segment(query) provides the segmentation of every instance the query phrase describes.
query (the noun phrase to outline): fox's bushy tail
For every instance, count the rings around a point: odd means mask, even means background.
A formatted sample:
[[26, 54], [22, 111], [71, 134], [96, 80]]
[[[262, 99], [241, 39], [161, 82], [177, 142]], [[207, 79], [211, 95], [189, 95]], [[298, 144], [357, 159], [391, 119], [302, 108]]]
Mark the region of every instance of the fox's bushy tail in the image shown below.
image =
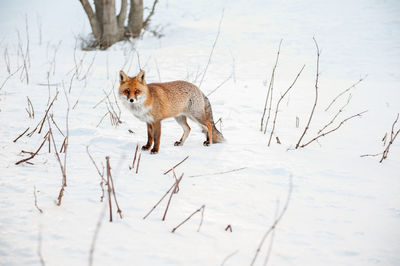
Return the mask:
[[221, 132], [216, 129], [213, 117], [211, 106], [211, 105], [208, 98], [205, 96], [204, 95], [205, 107], [205, 112], [207, 120], [211, 122], [212, 124], [212, 142], [215, 143], [220, 143], [224, 141], [225, 140]]

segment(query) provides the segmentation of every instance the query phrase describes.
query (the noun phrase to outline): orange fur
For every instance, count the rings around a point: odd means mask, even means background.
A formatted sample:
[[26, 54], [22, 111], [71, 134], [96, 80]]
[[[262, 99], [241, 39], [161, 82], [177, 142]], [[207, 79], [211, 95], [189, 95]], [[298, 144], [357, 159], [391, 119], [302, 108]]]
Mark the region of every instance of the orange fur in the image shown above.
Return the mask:
[[176, 81], [161, 83], [156, 83], [146, 84], [143, 71], [140, 71], [138, 75], [134, 77], [128, 77], [122, 70], [120, 73], [120, 80], [119, 95], [122, 102], [137, 118], [147, 123], [148, 135], [148, 143], [141, 148], [145, 150], [150, 148], [154, 142], [154, 146], [151, 152], [156, 154], [159, 149], [161, 130], [161, 121], [166, 118], [174, 117], [178, 123], [182, 126], [184, 133], [180, 141], [174, 144], [178, 146], [183, 145], [191, 129], [186, 122], [186, 118], [190, 118], [200, 124], [208, 139], [203, 143], [207, 146], [212, 143], [222, 142], [224, 140], [222, 135], [215, 127], [212, 115], [211, 106], [207, 98], [195, 85], [185, 81]]

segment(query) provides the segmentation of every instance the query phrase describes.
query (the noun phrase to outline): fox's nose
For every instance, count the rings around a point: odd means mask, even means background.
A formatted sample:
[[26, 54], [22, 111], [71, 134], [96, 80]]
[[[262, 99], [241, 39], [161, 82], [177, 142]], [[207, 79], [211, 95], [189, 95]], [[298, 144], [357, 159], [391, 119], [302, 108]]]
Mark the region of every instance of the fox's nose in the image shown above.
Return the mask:
[[129, 101], [132, 103], [134, 102], [134, 99], [131, 98]]

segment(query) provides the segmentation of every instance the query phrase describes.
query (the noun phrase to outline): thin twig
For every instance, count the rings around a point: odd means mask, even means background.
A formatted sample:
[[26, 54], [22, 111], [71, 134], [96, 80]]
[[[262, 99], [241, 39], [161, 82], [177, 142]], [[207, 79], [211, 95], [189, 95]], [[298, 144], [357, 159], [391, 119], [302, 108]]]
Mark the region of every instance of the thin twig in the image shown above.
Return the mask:
[[277, 225], [280, 221], [286, 212], [291, 198], [293, 187], [292, 180], [292, 176], [290, 176], [289, 191], [287, 197], [286, 202], [281, 212], [267, 231], [262, 238], [254, 256], [252, 261], [250, 265], [253, 266], [255, 262], [263, 244], [266, 239], [271, 232], [275, 229]]
[[43, 146], [47, 140], [46, 138], [45, 138], [37, 150], [32, 154], [31, 155], [30, 157], [23, 159], [15, 163], [15, 165], [17, 165], [21, 163], [26, 162], [30, 160], [36, 156]]
[[34, 185], [34, 202], [35, 206], [40, 213], [43, 213], [43, 210], [42, 209], [38, 207], [37, 200], [36, 188]]
[[104, 182], [108, 182], [107, 181], [104, 177], [104, 166], [103, 169], [103, 173], [101, 172], [100, 171], [96, 163], [91, 155], [88, 150], [89, 146], [86, 146], [86, 150], [88, 155], [96, 169], [101, 179], [100, 186], [102, 191], [102, 195], [100, 199], [101, 202], [103, 202], [104, 196], [104, 185], [103, 187]]
[[232, 78], [232, 74], [220, 84], [214, 89], [210, 92], [207, 94], [207, 97], [214, 93], [216, 91], [221, 87]]
[[400, 131], [400, 129], [399, 128], [395, 134], [394, 132], [394, 128], [399, 118], [399, 113], [398, 113], [396, 118], [392, 125], [391, 131], [391, 135], [390, 140], [386, 148], [383, 152], [382, 157], [380, 161], [381, 164], [385, 158], [386, 159], [389, 152], [390, 148], [392, 144], [396, 138]]
[[[276, 232], [275, 228], [272, 232], [271, 236], [270, 241], [267, 252], [264, 262], [264, 266], [266, 266], [268, 263], [272, 250], [272, 248], [275, 236], [275, 230]], [[278, 216], [279, 212], [279, 200], [277, 200], [275, 215], [274, 219], [276, 220]]]
[[109, 161], [109, 157], [108, 156], [106, 157], [107, 163], [107, 174], [109, 175], [109, 179], [111, 180], [112, 191], [114, 199], [114, 201], [116, 205], [117, 209], [117, 213], [118, 213], [121, 219], [122, 219], [122, 212], [120, 208], [117, 200], [115, 191], [115, 187], [111, 173], [111, 169]]
[[235, 251], [227, 256], [228, 257], [224, 257], [226, 258], [222, 261], [221, 266], [225, 265], [226, 261], [235, 255], [240, 251], [238, 250]]
[[319, 74], [320, 76], [319, 69], [319, 65], [320, 51], [316, 39], [313, 37], [314, 42], [316, 47], [317, 53], [316, 71], [315, 88], [315, 98], [314, 103], [309, 119], [305, 128], [297, 144], [296, 145], [296, 149], [299, 148], [301, 142], [306, 133], [309, 128], [317, 103], [318, 99], [318, 88]]
[[38, 235], [38, 239], [37, 254], [39, 258], [40, 262], [42, 266], [45, 266], [45, 262], [43, 257], [41, 249], [42, 249], [42, 228], [40, 227]]
[[143, 218], [144, 219], [146, 219], [152, 212], [162, 201], [175, 186], [176, 184], [176, 182], [174, 182], [174, 183], [161, 198], [152, 208]]
[[318, 131], [318, 135], [319, 134], [332, 124], [336, 119], [343, 111], [345, 107], [349, 104], [350, 101], [352, 96], [351, 95], [350, 93], [347, 101], [336, 114], [329, 123], [326, 124], [323, 128]]
[[365, 77], [359, 79], [358, 81], [342, 92], [334, 98], [325, 110], [326, 111], [334, 104], [336, 100], [344, 94], [349, 91], [353, 88], [355, 87], [365, 79], [366, 79], [368, 75], [363, 76]]
[[138, 158], [138, 162], [136, 168], [136, 174], [138, 174], [140, 162], [142, 152], [141, 154], [141, 151]]
[[213, 53], [217, 42], [220, 34], [221, 25], [223, 20], [224, 15], [224, 11], [223, 9], [219, 23], [218, 28], [217, 34], [214, 42], [209, 56], [208, 61], [207, 63], [201, 79], [198, 87], [200, 88], [201, 86], [207, 71], [212, 58]]
[[186, 156], [184, 159], [170, 169], [165, 172], [164, 171], [164, 175], [168, 174], [169, 172], [173, 170], [178, 166], [184, 162], [185, 160], [189, 158], [189, 156]]
[[[188, 217], [178, 225], [174, 228], [173, 228], [171, 232], [174, 233], [178, 228], [189, 220], [192, 216], [201, 211], [204, 212], [205, 205], [202, 205], [201, 207], [194, 212]], [[203, 219], [201, 219], [200, 225], [198, 230], [198, 232], [203, 221]]]
[[109, 157], [107, 155], [106, 159], [107, 179], [107, 187], [109, 211], [109, 221], [112, 222], [112, 209], [111, 192], [110, 175], [110, 166], [108, 162], [109, 161]]
[[269, 85], [265, 102], [263, 113], [261, 120], [260, 132], [261, 131], [263, 131], [263, 128], [264, 120], [266, 112], [268, 100], [270, 96], [270, 92], [273, 86], [274, 81], [275, 71], [277, 66], [280, 53], [281, 43], [282, 45], [282, 40], [281, 38], [279, 45], [277, 54], [275, 64], [273, 68]]
[[0, 87], [0, 91], [1, 90], [9, 79], [19, 71], [22, 67], [22, 66], [19, 67], [15, 70], [17, 71], [15, 71], [7, 76], [7, 77], [3, 82]]
[[93, 264], [93, 256], [95, 249], [96, 243], [100, 229], [102, 225], [104, 214], [105, 216], [106, 204], [104, 204], [104, 207], [103, 207], [98, 220], [96, 226], [93, 237], [89, 254], [89, 266], [92, 266]]
[[132, 164], [132, 166], [129, 166], [129, 170], [134, 169], [136, 159], [139, 146], [139, 143], [138, 145], [137, 143], [136, 148], [133, 161]]
[[165, 211], [163, 216], [162, 221], [165, 221], [166, 216], [172, 199], [173, 194], [176, 194], [178, 192], [179, 184], [182, 179], [184, 174], [182, 172], [182, 174], [178, 180], [176, 180], [174, 188], [171, 192], [170, 195]]
[[218, 175], [234, 172], [246, 169], [248, 167], [242, 167], [240, 168], [239, 168], [227, 171], [219, 172], [218, 172], [207, 174], [193, 175], [187, 177], [194, 177], [207, 176]]
[[367, 112], [367, 110], [349, 117], [343, 120], [338, 126], [331, 130], [324, 133], [320, 134], [308, 142], [304, 144], [301, 145], [300, 148], [304, 148], [306, 146], [322, 137], [323, 137], [335, 131], [341, 127], [345, 122], [353, 118], [359, 116], [363, 116], [361, 115]]
[[277, 103], [276, 109], [275, 110], [275, 114], [273, 122], [273, 127], [271, 131], [270, 136], [268, 143], [268, 148], [270, 145], [271, 141], [273, 133], [274, 133], [276, 122], [280, 102], [282, 101], [285, 96], [290, 90], [294, 85], [296, 82], [298, 78], [301, 74], [303, 70], [305, 67], [305, 65], [303, 65], [303, 66], [292, 83], [289, 87], [281, 96]]
[[18, 141], [18, 139], [22, 137], [29, 129], [30, 128], [29, 126], [26, 130], [15, 139], [13, 141], [14, 143]]

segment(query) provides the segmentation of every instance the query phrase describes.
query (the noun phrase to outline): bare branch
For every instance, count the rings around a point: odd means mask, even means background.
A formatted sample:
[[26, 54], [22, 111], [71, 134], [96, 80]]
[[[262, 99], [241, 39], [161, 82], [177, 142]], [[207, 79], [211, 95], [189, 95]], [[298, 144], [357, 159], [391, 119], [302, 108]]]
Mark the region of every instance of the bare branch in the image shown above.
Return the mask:
[[173, 170], [178, 166], [184, 162], [185, 160], [189, 158], [189, 156], [186, 156], [184, 159], [170, 169], [165, 172], [164, 171], [164, 175], [168, 174], [169, 172]]
[[15, 139], [13, 141], [14, 143], [18, 141], [18, 139], [22, 137], [29, 129], [29, 126], [26, 130]]
[[246, 169], [248, 167], [243, 167], [239, 168], [227, 171], [219, 172], [218, 172], [207, 174], [193, 175], [187, 177], [193, 177], [208, 176], [217, 175], [229, 173], [238, 171]]
[[36, 156], [43, 146], [47, 140], [45, 137], [43, 141], [37, 150], [32, 154], [31, 155], [30, 157], [23, 159], [15, 163], [15, 165], [17, 165], [21, 163], [26, 162], [30, 160]]
[[175, 186], [176, 184], [176, 182], [174, 182], [174, 183], [161, 198], [152, 208], [143, 218], [144, 219], [146, 219], [151, 213], [162, 201]]
[[37, 202], [36, 188], [34, 185], [34, 202], [35, 206], [40, 213], [43, 213], [43, 210], [39, 208]]
[[318, 82], [320, 73], [319, 72], [319, 65], [320, 51], [316, 39], [313, 37], [314, 42], [316, 47], [317, 53], [317, 66], [316, 71], [315, 90], [315, 98], [313, 107], [308, 121], [303, 133], [302, 134], [297, 144], [296, 145], [296, 149], [299, 147], [302, 140], [306, 133], [309, 128], [317, 103], [318, 97]]
[[201, 79], [198, 87], [200, 88], [201, 86], [207, 71], [212, 58], [213, 53], [217, 42], [220, 34], [221, 25], [223, 20], [224, 15], [224, 11], [223, 9], [219, 23], [218, 28], [217, 34], [214, 42], [209, 56], [208, 61], [207, 63]]
[[342, 107], [336, 114], [329, 123], [324, 126], [323, 128], [318, 131], [318, 135], [319, 134], [332, 124], [339, 115], [343, 112], [344, 108], [348, 105], [350, 101], [352, 96], [351, 95], [350, 93], [347, 101]]
[[154, 12], [155, 12], [155, 8], [158, 2], [158, 0], [154, 0], [152, 8], [149, 14], [145, 20], [144, 21], [142, 25], [144, 26], [141, 26], [145, 29], [147, 29], [152, 16], [153, 16]]
[[291, 198], [293, 187], [292, 180], [292, 176], [290, 176], [289, 190], [285, 205], [284, 206], [281, 212], [277, 218], [275, 220], [271, 226], [267, 231], [262, 238], [254, 256], [252, 261], [250, 265], [254, 265], [255, 262], [263, 244], [266, 239], [271, 232], [275, 229], [277, 225], [280, 221], [286, 212]]
[[97, 222], [93, 237], [89, 254], [89, 266], [92, 266], [93, 264], [93, 256], [95, 249], [97, 239], [100, 229], [101, 228], [104, 215], [105, 215], [106, 206], [104, 203], [104, 207], [102, 209], [101, 213]]
[[361, 78], [355, 83], [345, 90], [335, 97], [325, 110], [326, 111], [334, 104], [336, 100], [344, 94], [349, 91], [353, 88], [354, 88], [365, 79], [366, 79], [368, 75], [366, 75], [362, 78]]
[[391, 137], [389, 142], [386, 148], [383, 152], [382, 157], [380, 161], [381, 164], [385, 158], [386, 159], [389, 152], [390, 148], [392, 144], [396, 138], [400, 131], [400, 129], [399, 128], [395, 134], [394, 132], [394, 128], [399, 118], [399, 113], [398, 113], [396, 118], [392, 125], [391, 132]]
[[226, 261], [230, 258], [237, 254], [239, 251], [240, 250], [237, 250], [227, 256], [223, 261], [221, 264], [221, 266], [225, 265]]
[[275, 71], [278, 63], [280, 52], [281, 45], [283, 40], [281, 38], [279, 45], [277, 54], [274, 66], [272, 72], [270, 80], [269, 85], [265, 102], [263, 114], [261, 120], [260, 131], [263, 131], [263, 128], [264, 120], [266, 112], [268, 100], [270, 96], [270, 92], [273, 86], [274, 82]]
[[104, 182], [108, 182], [107, 181], [104, 177], [104, 166], [103, 169], [103, 173], [101, 172], [100, 171], [96, 163], [93, 158], [89, 152], [88, 148], [90, 147], [86, 146], [86, 150], [88, 155], [96, 169], [99, 175], [101, 180], [100, 182], [100, 186], [102, 190], [102, 195], [100, 199], [101, 203], [103, 201], [104, 197], [104, 185], [103, 187]]
[[178, 191], [179, 187], [179, 183], [180, 183], [182, 179], [184, 174], [182, 174], [179, 179], [176, 180], [175, 185], [173, 191], [171, 191], [169, 199], [163, 216], [162, 221], [165, 221], [166, 216], [172, 199], [173, 194], [176, 194]]
[[363, 114], [367, 112], [367, 110], [349, 117], [343, 120], [338, 126], [331, 130], [324, 133], [320, 134], [308, 142], [300, 146], [300, 148], [304, 148], [306, 146], [322, 137], [323, 137], [335, 131], [341, 127], [345, 122], [355, 117], [361, 117], [362, 115]]
[[[173, 228], [171, 232], [173, 233], [181, 226], [185, 223], [193, 216], [197, 213], [201, 211], [202, 211], [202, 213], [204, 212], [205, 205], [202, 205], [201, 207], [194, 212], [188, 217], [178, 225], [174, 228]], [[202, 218], [201, 220], [200, 225], [198, 231], [199, 231], [201, 225], [203, 220]], [[202, 216], [203, 219], [203, 216], [202, 214]]]
[[273, 133], [274, 133], [276, 122], [278, 112], [280, 103], [283, 99], [285, 96], [290, 90], [294, 85], [296, 82], [298, 78], [301, 74], [303, 70], [305, 67], [305, 65], [303, 65], [303, 66], [292, 83], [286, 91], [281, 96], [277, 103], [273, 124], [273, 127], [271, 131], [269, 140], [268, 145], [269, 147], [271, 142], [271, 141]]

